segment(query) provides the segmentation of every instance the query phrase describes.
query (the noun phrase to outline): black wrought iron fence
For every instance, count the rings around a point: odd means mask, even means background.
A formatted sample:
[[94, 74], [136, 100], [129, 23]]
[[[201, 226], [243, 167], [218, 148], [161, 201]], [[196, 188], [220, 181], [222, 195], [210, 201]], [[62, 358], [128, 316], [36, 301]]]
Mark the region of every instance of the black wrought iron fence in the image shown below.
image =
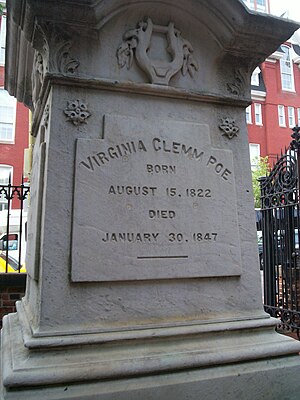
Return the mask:
[[26, 272], [25, 259], [27, 236], [27, 211], [23, 208], [30, 192], [30, 187], [22, 180], [21, 185], [11, 185], [11, 178], [9, 177], [8, 183], [0, 185], [0, 197], [2, 209], [0, 212], [0, 273], [19, 273]]
[[261, 191], [261, 203], [263, 250], [264, 299], [264, 308], [270, 315], [279, 319], [279, 327], [296, 332], [300, 341], [300, 260], [299, 237], [300, 222], [299, 207], [300, 130], [300, 128], [296, 127], [293, 131], [291, 146], [278, 159], [269, 175], [260, 179]]

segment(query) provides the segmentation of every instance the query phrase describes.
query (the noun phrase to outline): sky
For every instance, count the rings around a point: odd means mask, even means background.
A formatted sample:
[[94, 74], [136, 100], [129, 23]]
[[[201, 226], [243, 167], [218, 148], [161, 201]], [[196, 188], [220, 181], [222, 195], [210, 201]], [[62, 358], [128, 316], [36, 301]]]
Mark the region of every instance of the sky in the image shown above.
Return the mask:
[[281, 16], [284, 12], [288, 11], [288, 18], [300, 22], [300, 0], [270, 0], [271, 13], [277, 16]]

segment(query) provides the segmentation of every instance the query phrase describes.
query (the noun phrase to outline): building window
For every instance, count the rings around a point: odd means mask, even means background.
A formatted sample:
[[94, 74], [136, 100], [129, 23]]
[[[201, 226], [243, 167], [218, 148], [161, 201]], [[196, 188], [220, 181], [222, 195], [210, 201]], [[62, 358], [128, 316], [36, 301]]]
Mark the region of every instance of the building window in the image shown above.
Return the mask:
[[6, 16], [2, 15], [1, 19], [0, 38], [0, 64], [4, 65], [5, 61], [5, 52], [6, 34]]
[[16, 101], [14, 97], [10, 96], [6, 90], [0, 88], [0, 142], [4, 142], [13, 143], [14, 141], [14, 129], [16, 109]]
[[295, 112], [294, 107], [288, 107], [288, 115], [289, 127], [291, 128], [295, 127]]
[[[0, 165], [0, 185], [7, 185], [9, 182], [9, 177], [11, 177], [11, 181], [12, 181], [12, 177], [13, 167], [6, 165]], [[8, 201], [5, 197], [3, 192], [1, 195], [0, 193], [0, 211], [4, 210], [8, 208]]]
[[251, 169], [254, 170], [256, 169], [259, 161], [260, 155], [260, 146], [261, 145], [257, 144], [250, 143], [249, 145], [250, 157]]
[[261, 71], [259, 67], [257, 67], [253, 72], [251, 78], [251, 85], [254, 86], [259, 86], [259, 75]]
[[256, 0], [256, 7], [257, 11], [263, 12], [267, 12], [267, 6], [266, 2], [268, 1], [265, 0]]
[[268, 1], [266, 0], [243, 0], [244, 2], [250, 9], [255, 10], [261, 12], [268, 12]]
[[282, 45], [281, 48], [284, 54], [280, 61], [281, 81], [283, 90], [293, 91], [295, 90], [294, 83], [293, 65], [290, 52], [292, 50], [287, 46]]
[[246, 120], [247, 124], [252, 124], [252, 112], [251, 105], [249, 105], [246, 109]]
[[278, 105], [278, 114], [279, 126], [282, 127], [286, 127], [285, 112], [285, 107], [282, 105]]
[[255, 124], [258, 125], [262, 125], [262, 107], [260, 103], [256, 103], [254, 104], [255, 112]]

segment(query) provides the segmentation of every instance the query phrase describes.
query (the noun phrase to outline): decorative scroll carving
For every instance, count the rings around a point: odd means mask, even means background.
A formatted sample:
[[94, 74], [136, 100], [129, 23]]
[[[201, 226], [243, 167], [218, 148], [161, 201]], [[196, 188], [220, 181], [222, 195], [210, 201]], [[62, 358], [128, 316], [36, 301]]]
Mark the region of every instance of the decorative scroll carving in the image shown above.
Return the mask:
[[225, 135], [230, 139], [231, 139], [236, 136], [239, 131], [239, 127], [235, 125], [235, 120], [227, 117], [227, 118], [222, 119], [222, 121], [219, 127], [223, 132], [222, 136], [223, 135]]
[[231, 83], [227, 83], [227, 87], [228, 91], [234, 95], [239, 96], [244, 95], [245, 91], [246, 79], [245, 74], [245, 70], [244, 72], [243, 68], [236, 68], [234, 72], [234, 75], [235, 81]]
[[291, 152], [287, 152], [286, 154], [282, 155], [276, 163], [268, 176], [260, 179], [262, 207], [261, 205], [262, 210], [277, 207], [293, 204], [297, 204], [298, 200], [297, 191], [297, 181], [298, 179], [297, 162], [296, 156]]
[[36, 108], [40, 93], [44, 76], [44, 64], [42, 54], [36, 51], [35, 53], [33, 67], [31, 78], [32, 80], [32, 100], [34, 108]]
[[44, 23], [37, 26], [37, 31], [38, 33], [36, 41], [36, 46], [39, 50], [35, 52], [32, 76], [32, 97], [34, 110], [38, 103], [41, 90], [45, 74], [49, 72], [70, 74], [74, 74], [79, 65], [79, 61], [70, 56], [70, 49], [73, 43], [68, 34], [53, 23]]
[[[152, 84], [157, 84], [168, 85], [171, 78], [181, 70], [184, 77], [188, 72], [192, 78], [194, 74], [198, 69], [198, 65], [193, 56], [193, 49], [191, 45], [187, 40], [183, 39], [179, 30], [174, 28], [174, 23], [170, 22], [168, 26], [154, 25], [149, 17], [146, 21], [139, 22], [136, 29], [128, 30], [123, 36], [123, 42], [119, 47], [117, 51], [118, 64], [122, 69], [125, 65], [130, 70], [134, 57], [139, 67], [147, 74]], [[150, 51], [151, 47], [151, 43], [155, 38], [155, 34], [164, 35], [167, 44], [166, 49], [167, 53], [166, 58], [171, 56], [171, 61], [165, 60], [151, 59]]]
[[73, 101], [68, 102], [68, 106], [67, 107], [64, 111], [64, 113], [68, 116], [67, 121], [70, 121], [76, 126], [83, 123], [87, 123], [87, 118], [92, 114], [88, 111], [87, 104], [82, 101], [78, 99]]
[[74, 58], [70, 57], [70, 49], [72, 46], [73, 42], [68, 34], [56, 25], [52, 23], [48, 22], [41, 25], [40, 24], [38, 28], [42, 35], [43, 39], [43, 56], [45, 59], [47, 67], [47, 71], [74, 74], [79, 65], [79, 61]]

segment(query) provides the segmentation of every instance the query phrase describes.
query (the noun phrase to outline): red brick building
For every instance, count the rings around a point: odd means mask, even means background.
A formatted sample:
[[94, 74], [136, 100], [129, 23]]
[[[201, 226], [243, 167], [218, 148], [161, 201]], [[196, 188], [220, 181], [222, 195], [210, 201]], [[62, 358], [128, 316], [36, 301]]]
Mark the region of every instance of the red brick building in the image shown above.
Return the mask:
[[[291, 141], [291, 130], [296, 124], [300, 125], [300, 45], [299, 34], [295, 34], [289, 41], [281, 45], [277, 51], [268, 57], [264, 63], [253, 72], [252, 79], [252, 96], [253, 104], [247, 108], [246, 117], [248, 129], [251, 163], [255, 165], [255, 159], [259, 156], [268, 156], [271, 162], [275, 160], [278, 154], [288, 146]], [[248, 7], [254, 10], [268, 13], [272, 12], [272, 0], [243, 0]]]
[[274, 160], [281, 150], [288, 146], [291, 140], [291, 129], [300, 122], [300, 45], [290, 42], [284, 44], [274, 53], [258, 68], [254, 72], [252, 79], [252, 96], [253, 104], [248, 107], [246, 117], [248, 125], [249, 140], [251, 157], [252, 160], [255, 156], [269, 156], [270, 160]]
[[[22, 179], [24, 159], [24, 149], [28, 147], [29, 117], [28, 109], [24, 105], [19, 103], [12, 97], [8, 93], [4, 88], [4, 75], [5, 53], [6, 25], [6, 17], [4, 12], [0, 19], [0, 105], [0, 184], [4, 184], [8, 183], [9, 175], [11, 175], [13, 185], [19, 185]], [[0, 195], [0, 211], [7, 208], [7, 201], [4, 197]], [[14, 208], [17, 205], [13, 204]], [[0, 1], [1, 4], [5, 3]]]

